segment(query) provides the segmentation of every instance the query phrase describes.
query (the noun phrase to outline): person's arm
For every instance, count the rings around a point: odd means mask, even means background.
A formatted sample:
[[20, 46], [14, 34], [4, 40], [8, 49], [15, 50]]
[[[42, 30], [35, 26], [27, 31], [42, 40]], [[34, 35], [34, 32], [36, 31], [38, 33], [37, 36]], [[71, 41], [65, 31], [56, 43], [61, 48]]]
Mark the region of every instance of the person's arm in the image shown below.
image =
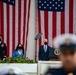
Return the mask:
[[21, 56], [24, 57], [24, 54], [22, 52]]
[[6, 44], [4, 44], [3, 50], [3, 54], [5, 58], [6, 56]]
[[41, 50], [41, 47], [39, 47], [39, 52], [38, 57], [40, 61]]
[[14, 58], [18, 57], [16, 55], [16, 51], [14, 51], [13, 54], [13, 58]]

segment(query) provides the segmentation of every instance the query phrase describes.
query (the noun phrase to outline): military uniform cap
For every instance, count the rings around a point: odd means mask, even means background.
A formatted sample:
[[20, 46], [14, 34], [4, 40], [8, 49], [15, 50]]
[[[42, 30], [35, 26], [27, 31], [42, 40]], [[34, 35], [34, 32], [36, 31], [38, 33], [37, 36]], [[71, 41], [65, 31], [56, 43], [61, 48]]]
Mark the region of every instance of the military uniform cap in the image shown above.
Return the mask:
[[54, 48], [58, 48], [62, 50], [68, 49], [73, 50], [75, 50], [76, 48], [76, 35], [74, 34], [64, 34], [60, 35], [54, 38]]

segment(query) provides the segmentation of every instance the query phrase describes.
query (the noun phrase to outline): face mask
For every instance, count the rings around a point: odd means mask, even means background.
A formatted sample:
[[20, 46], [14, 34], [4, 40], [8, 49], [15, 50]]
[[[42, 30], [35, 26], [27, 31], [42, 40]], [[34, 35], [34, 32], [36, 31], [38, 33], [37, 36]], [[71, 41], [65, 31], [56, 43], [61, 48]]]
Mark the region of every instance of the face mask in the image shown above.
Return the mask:
[[18, 51], [22, 51], [22, 49], [18, 49]]
[[20, 49], [22, 49], [22, 47], [17, 47]]
[[49, 42], [44, 42], [45, 45], [49, 44], [47, 43]]

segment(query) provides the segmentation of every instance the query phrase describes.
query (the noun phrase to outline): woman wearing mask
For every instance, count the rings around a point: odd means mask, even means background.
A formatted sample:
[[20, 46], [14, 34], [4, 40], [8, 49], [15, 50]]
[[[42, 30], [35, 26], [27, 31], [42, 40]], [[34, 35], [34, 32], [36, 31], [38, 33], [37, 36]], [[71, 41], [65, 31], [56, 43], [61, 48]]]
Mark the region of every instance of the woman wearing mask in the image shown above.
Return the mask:
[[24, 49], [22, 45], [23, 44], [18, 44], [16, 48], [16, 50], [14, 50], [13, 54], [13, 58], [17, 59], [15, 58], [19, 57], [23, 57], [24, 59]]

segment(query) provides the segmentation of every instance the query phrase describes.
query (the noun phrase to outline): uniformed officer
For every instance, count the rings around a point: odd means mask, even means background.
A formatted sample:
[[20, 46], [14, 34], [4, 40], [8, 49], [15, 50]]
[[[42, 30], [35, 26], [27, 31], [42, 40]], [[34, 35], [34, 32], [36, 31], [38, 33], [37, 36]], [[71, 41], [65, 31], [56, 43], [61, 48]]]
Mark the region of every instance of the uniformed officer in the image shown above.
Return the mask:
[[45, 74], [48, 75], [76, 75], [76, 69], [74, 61], [74, 59], [76, 48], [76, 35], [72, 34], [62, 34], [64, 35], [57, 36], [54, 40], [54, 48], [58, 48], [56, 49], [60, 50], [59, 53], [60, 51], [59, 58], [62, 62], [63, 66], [61, 68], [55, 69], [51, 69]]
[[1, 34], [0, 37], [0, 59], [3, 60], [6, 56], [6, 44], [3, 42], [2, 41], [3, 36]]
[[11, 66], [9, 66], [0, 71], [0, 75], [25, 75], [19, 68]]

